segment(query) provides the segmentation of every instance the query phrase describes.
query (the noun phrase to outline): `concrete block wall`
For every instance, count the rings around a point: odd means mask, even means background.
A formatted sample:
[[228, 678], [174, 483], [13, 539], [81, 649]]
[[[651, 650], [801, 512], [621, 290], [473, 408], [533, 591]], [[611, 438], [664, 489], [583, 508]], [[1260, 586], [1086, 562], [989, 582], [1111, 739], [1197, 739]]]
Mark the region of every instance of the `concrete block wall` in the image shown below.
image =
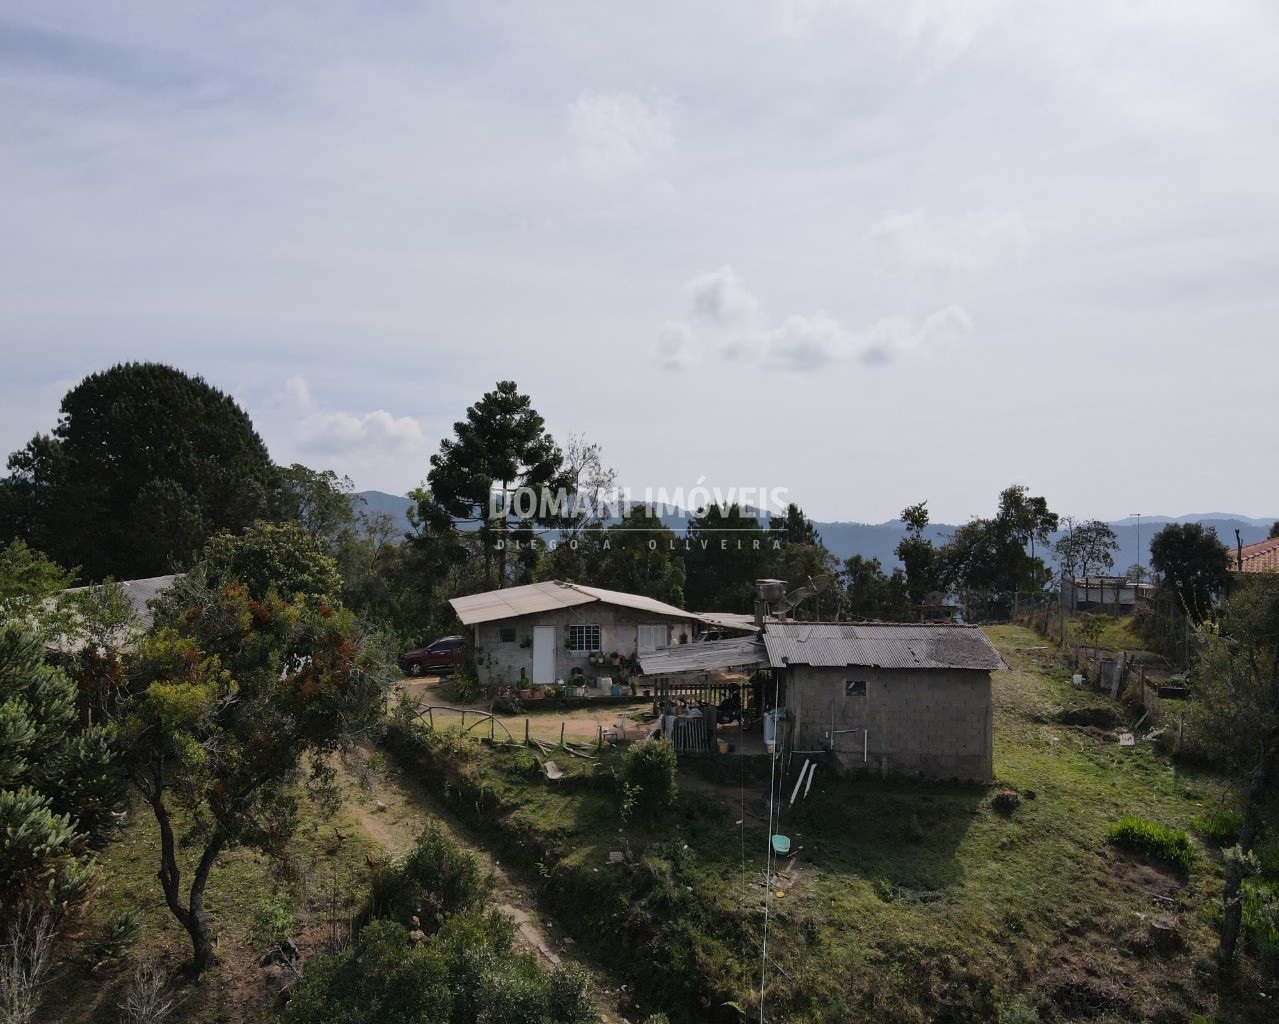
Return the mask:
[[[930, 778], [990, 781], [993, 774], [993, 714], [989, 673], [966, 670], [833, 668], [794, 666], [787, 670], [786, 703], [797, 719], [796, 749], [815, 750], [824, 748], [833, 723], [835, 755], [849, 770], [872, 770], [894, 775], [919, 775]], [[866, 696], [846, 696], [846, 683], [856, 681], [866, 683]], [[863, 763], [863, 736], [855, 730], [867, 730], [866, 759]]]

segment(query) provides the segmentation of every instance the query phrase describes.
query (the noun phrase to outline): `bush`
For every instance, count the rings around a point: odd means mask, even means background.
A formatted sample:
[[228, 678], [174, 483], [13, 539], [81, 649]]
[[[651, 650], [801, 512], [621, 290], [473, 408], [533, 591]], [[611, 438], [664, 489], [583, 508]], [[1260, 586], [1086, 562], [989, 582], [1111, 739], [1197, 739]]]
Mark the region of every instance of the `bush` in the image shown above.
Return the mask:
[[450, 1021], [451, 999], [446, 971], [439, 958], [424, 947], [413, 947], [403, 926], [389, 921], [377, 921], [362, 929], [356, 943], [338, 954], [318, 957], [309, 962], [289, 1004], [284, 1020], [298, 1024], [418, 1024]]
[[677, 760], [673, 744], [667, 739], [650, 739], [638, 742], [627, 749], [623, 758], [621, 779], [624, 797], [638, 815], [652, 819], [659, 816], [673, 805], [678, 792], [676, 780]]
[[1157, 823], [1146, 821], [1134, 816], [1126, 816], [1109, 827], [1107, 834], [1109, 841], [1126, 850], [1155, 859], [1180, 868], [1184, 871], [1189, 871], [1194, 861], [1194, 852], [1187, 833]]
[[375, 917], [388, 917], [407, 926], [416, 915], [423, 930], [431, 931], [446, 918], [481, 904], [491, 892], [494, 884], [493, 876], [483, 870], [478, 859], [455, 842], [438, 823], [431, 822], [423, 830], [411, 851], [403, 858], [375, 870], [372, 883], [371, 914]]
[[291, 936], [297, 925], [291, 901], [283, 893], [275, 892], [254, 909], [250, 929], [250, 944], [256, 948], [272, 947]]

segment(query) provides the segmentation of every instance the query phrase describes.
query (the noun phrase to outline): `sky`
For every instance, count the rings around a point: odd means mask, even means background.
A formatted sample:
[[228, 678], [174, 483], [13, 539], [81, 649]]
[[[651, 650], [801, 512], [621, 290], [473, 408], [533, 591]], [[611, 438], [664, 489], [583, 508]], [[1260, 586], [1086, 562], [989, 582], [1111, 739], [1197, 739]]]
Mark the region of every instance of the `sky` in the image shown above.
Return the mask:
[[880, 522], [925, 498], [936, 522], [993, 514], [1000, 489], [1021, 482], [1063, 514], [1113, 519], [1132, 514], [1278, 514], [1279, 410], [1274, 398], [1279, 356], [1279, 7], [1270, 0], [734, 0], [537, 2], [10, 0], [0, 10], [0, 440], [5, 453], [55, 425], [60, 397], [85, 375], [131, 359], [168, 362], [230, 393], [250, 415], [276, 461], [337, 470], [361, 488], [401, 493], [422, 483], [440, 439], [497, 380], [516, 380], [557, 438], [594, 441], [632, 494], [693, 488], [779, 491], [816, 519]]

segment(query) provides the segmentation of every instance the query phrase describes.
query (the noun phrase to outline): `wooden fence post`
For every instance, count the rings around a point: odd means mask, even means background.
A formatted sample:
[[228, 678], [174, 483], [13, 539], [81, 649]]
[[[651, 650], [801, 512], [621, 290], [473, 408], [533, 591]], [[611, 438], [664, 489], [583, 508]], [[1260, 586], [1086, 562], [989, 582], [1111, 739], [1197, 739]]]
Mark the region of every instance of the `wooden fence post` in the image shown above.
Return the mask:
[[561, 725], [560, 739], [559, 746], [562, 748], [565, 744], [565, 724], [562, 720]]
[[529, 745], [529, 720], [526, 716], [525, 722], [524, 745], [527, 746]]

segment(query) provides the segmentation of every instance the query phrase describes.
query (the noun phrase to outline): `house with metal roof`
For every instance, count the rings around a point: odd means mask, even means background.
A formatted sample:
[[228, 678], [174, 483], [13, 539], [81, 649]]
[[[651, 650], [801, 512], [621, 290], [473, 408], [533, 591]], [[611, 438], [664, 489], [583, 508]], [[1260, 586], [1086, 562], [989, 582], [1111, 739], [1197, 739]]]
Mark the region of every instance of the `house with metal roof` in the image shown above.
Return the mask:
[[771, 679], [760, 691], [787, 711], [784, 745], [797, 752], [830, 754], [846, 771], [990, 782], [993, 770], [993, 712], [991, 700], [991, 673], [1007, 666], [979, 627], [949, 624], [830, 623], [766, 620], [760, 637], [690, 645], [639, 655], [643, 673], [661, 681], [703, 675], [718, 669], [771, 673]]
[[645, 596], [558, 581], [549, 581], [454, 598], [450, 602], [462, 623], [472, 629], [479, 681], [492, 686], [544, 684], [569, 679], [577, 668], [585, 681], [603, 677], [613, 679], [643, 653], [692, 643], [703, 632], [728, 629], [743, 634], [757, 629], [750, 623], [727, 623], [721, 618], [690, 612]]
[[979, 627], [949, 624], [820, 623], [767, 622], [763, 638], [769, 664], [779, 676], [779, 692], [793, 722], [791, 742], [795, 750], [828, 752], [846, 769], [874, 771], [881, 774], [989, 782], [993, 774], [993, 719], [991, 673], [1007, 666]]

